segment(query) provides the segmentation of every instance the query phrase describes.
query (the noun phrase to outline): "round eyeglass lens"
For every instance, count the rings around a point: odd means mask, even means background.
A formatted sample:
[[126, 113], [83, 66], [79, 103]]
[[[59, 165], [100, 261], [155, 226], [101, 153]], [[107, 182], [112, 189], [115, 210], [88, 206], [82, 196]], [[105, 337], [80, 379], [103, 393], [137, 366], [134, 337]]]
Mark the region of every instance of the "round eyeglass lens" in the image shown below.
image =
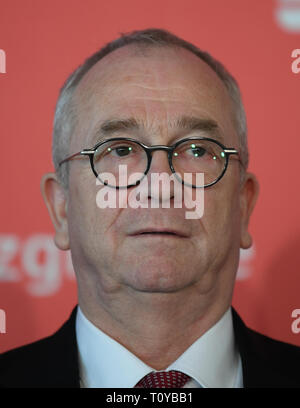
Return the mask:
[[219, 178], [224, 170], [226, 163], [226, 155], [221, 146], [212, 141], [197, 139], [181, 142], [176, 148], [173, 153], [172, 161], [174, 169], [179, 178], [185, 182], [185, 184], [199, 187], [203, 187], [202, 183], [203, 179], [198, 174], [203, 173], [204, 181], [204, 185], [211, 184]]
[[147, 155], [144, 149], [137, 143], [125, 140], [115, 140], [111, 141], [105, 142], [96, 149], [93, 160], [94, 169], [98, 175], [98, 178], [103, 184], [115, 187], [123, 187], [135, 185], [142, 179], [147, 168]]

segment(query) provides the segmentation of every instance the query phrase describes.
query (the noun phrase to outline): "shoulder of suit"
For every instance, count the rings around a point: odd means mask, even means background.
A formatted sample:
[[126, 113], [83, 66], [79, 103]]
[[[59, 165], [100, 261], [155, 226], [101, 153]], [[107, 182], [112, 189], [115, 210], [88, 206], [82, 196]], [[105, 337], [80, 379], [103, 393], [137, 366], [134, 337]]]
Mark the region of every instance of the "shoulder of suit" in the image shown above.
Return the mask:
[[248, 347], [249, 352], [261, 354], [271, 356], [275, 354], [282, 353], [285, 357], [300, 358], [300, 347], [295, 345], [272, 338], [269, 336], [262, 334], [255, 330], [248, 327], [242, 320], [235, 310], [233, 308], [233, 320], [235, 332], [236, 335], [243, 344]]
[[33, 355], [42, 359], [44, 359], [47, 355], [46, 351], [51, 347], [55, 347], [55, 341], [57, 332], [54, 334], [31, 343], [12, 349], [0, 354], [0, 371], [7, 365], [11, 365], [14, 361], [19, 362], [27, 362], [27, 360], [32, 362]]
[[254, 352], [262, 357], [276, 358], [277, 362], [282, 360], [282, 363], [297, 363], [299, 368], [300, 360], [300, 347], [283, 341], [278, 340], [262, 334], [253, 329], [247, 328], [248, 332], [248, 343], [251, 347], [250, 349]]
[[77, 351], [75, 329], [75, 308], [70, 317], [57, 332], [47, 337], [29, 344], [10, 350], [4, 353], [0, 354], [0, 387], [34, 387], [39, 386], [44, 387], [48, 387], [56, 386], [53, 379], [57, 377], [57, 387], [66, 381], [62, 378], [63, 372], [67, 366], [74, 367], [75, 372], [77, 368], [76, 355]]
[[[233, 319], [235, 335], [237, 343], [241, 356], [244, 368], [246, 367], [248, 372], [256, 373], [256, 378], [261, 377], [261, 383], [267, 383], [271, 377], [278, 386], [300, 386], [300, 347], [270, 337], [260, 333], [246, 326], [237, 313], [233, 309]], [[266, 380], [262, 379], [265, 375]]]

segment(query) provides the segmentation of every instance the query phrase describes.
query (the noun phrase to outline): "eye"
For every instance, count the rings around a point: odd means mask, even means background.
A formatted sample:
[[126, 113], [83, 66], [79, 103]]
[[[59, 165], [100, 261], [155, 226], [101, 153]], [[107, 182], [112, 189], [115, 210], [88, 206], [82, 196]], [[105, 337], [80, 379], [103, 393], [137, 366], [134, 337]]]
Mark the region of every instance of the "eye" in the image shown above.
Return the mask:
[[187, 149], [188, 153], [189, 153], [195, 157], [200, 157], [204, 156], [207, 151], [204, 147], [200, 146], [197, 146], [195, 145], [193, 143], [189, 149]]
[[211, 141], [205, 140], [194, 140], [192, 141], [187, 141], [183, 143], [178, 145], [174, 153], [174, 159], [179, 163], [180, 161], [187, 160], [197, 162], [198, 164], [206, 162], [214, 163], [218, 162], [223, 163], [225, 156], [223, 151], [221, 147], [217, 144]]
[[133, 151], [133, 150], [132, 146], [120, 145], [122, 146], [118, 146], [112, 147], [107, 148], [107, 153], [110, 153], [118, 157], [125, 157], [130, 155]]
[[135, 154], [138, 150], [139, 146], [132, 143], [128, 143], [121, 141], [123, 142], [108, 142], [102, 145], [97, 149], [95, 153], [94, 160], [113, 159], [125, 159], [129, 158]]
[[210, 144], [206, 144], [199, 142], [201, 143], [188, 143], [187, 145], [183, 146], [183, 151], [184, 153], [192, 158], [198, 158], [211, 157], [215, 155], [215, 154], [212, 150], [212, 148], [208, 145]]

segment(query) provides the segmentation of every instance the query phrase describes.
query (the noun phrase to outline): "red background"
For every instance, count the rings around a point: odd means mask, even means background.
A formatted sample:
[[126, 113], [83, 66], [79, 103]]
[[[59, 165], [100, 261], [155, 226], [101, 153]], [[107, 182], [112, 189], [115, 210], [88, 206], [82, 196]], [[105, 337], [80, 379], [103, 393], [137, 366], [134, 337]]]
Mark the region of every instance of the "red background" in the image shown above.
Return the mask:
[[[279, 22], [278, 13], [284, 12], [279, 1], [224, 0], [151, 0], [102, 1], [90, 0], [0, 0], [0, 48], [6, 52], [6, 73], [0, 73], [1, 196], [0, 227], [0, 308], [6, 312], [6, 333], [0, 333], [0, 352], [32, 341], [52, 333], [68, 316], [76, 300], [76, 285], [66, 254], [57, 250], [52, 242], [53, 229], [40, 193], [39, 183], [43, 173], [52, 170], [51, 155], [51, 135], [54, 109], [59, 90], [67, 76], [89, 55], [122, 32], [151, 27], [165, 28], [207, 51], [224, 63], [237, 79], [241, 87], [248, 119], [250, 159], [250, 170], [257, 174], [261, 188], [260, 196], [251, 221], [251, 229], [254, 239], [254, 248], [242, 255], [233, 304], [250, 327], [281, 340], [300, 345], [300, 334], [293, 333], [291, 312], [300, 307], [300, 219], [299, 215], [300, 139], [300, 122], [299, 105], [300, 75], [292, 72], [292, 50], [300, 48], [300, 22], [294, 30]], [[300, 10], [300, 1], [290, 0], [295, 14]]]

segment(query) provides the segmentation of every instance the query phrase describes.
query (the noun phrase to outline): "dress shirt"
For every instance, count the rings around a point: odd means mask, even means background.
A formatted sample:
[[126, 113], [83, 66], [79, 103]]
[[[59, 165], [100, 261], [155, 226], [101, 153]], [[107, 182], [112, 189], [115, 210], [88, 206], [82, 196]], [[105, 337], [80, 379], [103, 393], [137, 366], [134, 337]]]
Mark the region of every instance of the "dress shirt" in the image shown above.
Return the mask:
[[[132, 388], [146, 375], [153, 371], [157, 371], [146, 364], [122, 345], [103, 332], [88, 320], [78, 306], [76, 318], [76, 332], [79, 356], [80, 384], [82, 388]], [[219, 321], [199, 338], [175, 361], [164, 371], [178, 370], [192, 377], [183, 388], [242, 388], [243, 384], [241, 360], [234, 339], [231, 308], [229, 308]]]

